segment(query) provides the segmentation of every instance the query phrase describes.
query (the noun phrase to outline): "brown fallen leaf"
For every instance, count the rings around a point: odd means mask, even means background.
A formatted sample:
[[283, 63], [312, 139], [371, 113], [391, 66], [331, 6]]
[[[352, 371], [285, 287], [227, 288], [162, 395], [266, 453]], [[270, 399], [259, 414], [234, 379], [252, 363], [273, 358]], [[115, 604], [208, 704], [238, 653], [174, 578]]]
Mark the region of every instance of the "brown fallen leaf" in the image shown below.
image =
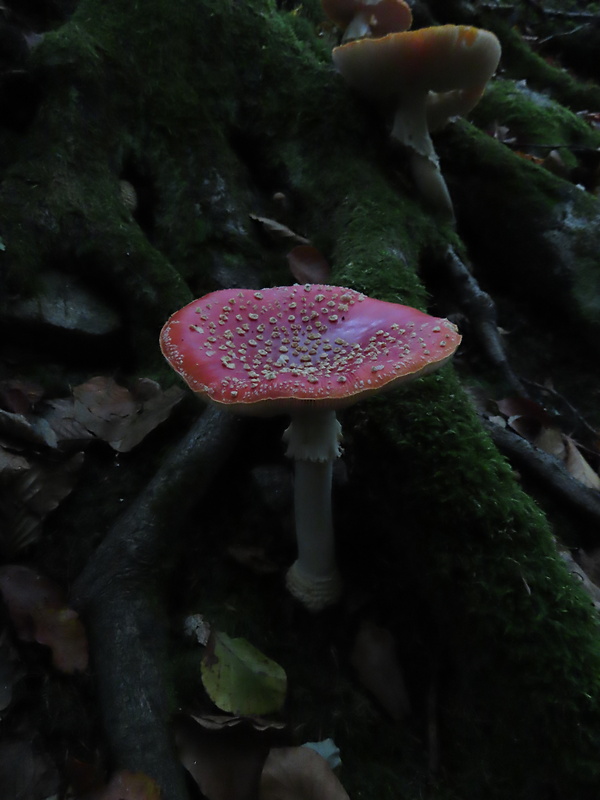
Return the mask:
[[563, 461], [566, 456], [565, 438], [562, 432], [556, 427], [543, 427], [538, 434], [533, 440], [533, 444], [545, 452]]
[[6, 465], [6, 470], [0, 470], [0, 551], [5, 558], [10, 558], [38, 540], [41, 536], [44, 520], [71, 492], [76, 484], [83, 461], [83, 453], [77, 453], [67, 460], [46, 459], [39, 457], [24, 459], [20, 456], [6, 455], [7, 451], [0, 450], [0, 461]]
[[81, 447], [95, 439], [94, 434], [87, 429], [75, 416], [75, 401], [74, 397], [51, 399], [45, 403], [44, 417], [56, 435], [58, 447], [64, 450]]
[[175, 733], [181, 761], [208, 800], [256, 800], [261, 773], [271, 742], [268, 733], [260, 733], [247, 726], [239, 725], [218, 730], [207, 730], [190, 718], [180, 715], [174, 721]]
[[566, 452], [565, 465], [569, 473], [577, 480], [585, 486], [592, 489], [600, 490], [600, 477], [593, 469], [578, 449], [574, 441], [568, 436], [564, 436]]
[[329, 283], [331, 272], [331, 268], [327, 260], [318, 249], [310, 245], [297, 245], [286, 255], [291, 273], [298, 283], [325, 284]]
[[134, 384], [131, 391], [125, 387], [119, 385], [110, 377], [98, 376], [73, 389], [74, 401], [73, 415], [75, 420], [98, 438], [106, 442], [118, 452], [128, 452], [138, 444], [153, 430], [168, 417], [173, 407], [181, 400], [185, 393], [180, 387], [174, 386], [163, 392], [158, 384], [148, 379], [144, 379]]
[[57, 445], [56, 437], [50, 425], [41, 417], [29, 416], [13, 413], [0, 409], [0, 434], [5, 438], [10, 440], [44, 446], [54, 449]]
[[161, 800], [161, 790], [155, 781], [144, 773], [134, 773], [123, 769], [114, 774], [106, 787], [92, 792], [83, 796], [80, 800]]
[[305, 747], [280, 747], [271, 749], [265, 763], [260, 780], [259, 800], [349, 800], [349, 796], [326, 760], [312, 749]]
[[233, 715], [204, 714], [200, 716], [196, 715], [190, 715], [190, 717], [203, 727], [209, 730], [221, 730], [224, 728], [234, 727], [238, 725], [242, 725], [249, 726], [258, 731], [275, 730], [280, 730], [286, 727], [286, 723], [281, 721], [277, 721], [255, 716], [250, 717]]
[[9, 379], [0, 381], [0, 406], [6, 410], [18, 414], [25, 415], [32, 411], [34, 407], [42, 397], [44, 393], [43, 388], [38, 384], [18, 379]]
[[87, 640], [83, 626], [75, 611], [67, 606], [62, 592], [56, 584], [27, 566], [21, 565], [6, 565], [0, 568], [0, 591], [6, 605], [17, 635], [23, 641], [36, 641], [51, 648], [54, 666], [61, 671], [69, 674], [86, 669], [88, 661]]
[[368, 619], [363, 619], [358, 630], [350, 658], [352, 664], [362, 685], [367, 688], [387, 713], [395, 720], [403, 719], [410, 711], [410, 704], [402, 670], [396, 652], [396, 640], [389, 630]]
[[306, 245], [310, 244], [309, 240], [302, 236], [296, 233], [288, 227], [272, 219], [252, 214], [249, 214], [250, 218], [259, 224], [264, 231], [273, 239], [277, 241], [287, 240], [299, 244]]
[[507, 421], [507, 425], [529, 441], [533, 441], [543, 427], [553, 427], [553, 420], [550, 414], [537, 402], [518, 396], [512, 396], [496, 401], [497, 408]]
[[0, 784], [3, 800], [39, 800], [43, 798], [57, 797], [60, 787], [60, 777], [49, 755], [42, 751], [37, 742], [22, 738], [10, 738], [6, 735], [0, 742]]

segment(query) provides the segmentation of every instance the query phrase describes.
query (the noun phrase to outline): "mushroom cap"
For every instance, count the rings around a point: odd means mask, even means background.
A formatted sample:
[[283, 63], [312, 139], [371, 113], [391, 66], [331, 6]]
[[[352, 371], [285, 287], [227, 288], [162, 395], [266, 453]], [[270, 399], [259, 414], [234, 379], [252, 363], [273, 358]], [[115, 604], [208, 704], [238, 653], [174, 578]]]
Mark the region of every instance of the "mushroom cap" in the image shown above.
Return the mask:
[[437, 369], [450, 359], [461, 339], [455, 325], [406, 306], [370, 298], [352, 289], [318, 284], [295, 285], [259, 290], [219, 290], [196, 300], [175, 313], [164, 326], [160, 338], [162, 352], [176, 372], [180, 374], [192, 389], [205, 399], [239, 413], [262, 415], [293, 413], [308, 409], [346, 407], [364, 397], [388, 389]]
[[337, 69], [349, 84], [367, 96], [382, 98], [407, 92], [446, 92], [457, 89], [470, 89], [483, 88], [498, 66], [501, 50], [497, 37], [489, 31], [462, 25], [445, 25], [395, 33], [376, 39], [366, 38], [349, 42], [333, 49], [332, 58]]
[[374, 36], [382, 36], [395, 31], [403, 31], [408, 29], [412, 23], [412, 12], [405, 0], [322, 0], [322, 6], [325, 13], [338, 27], [345, 29], [359, 13], [368, 15], [371, 31]]

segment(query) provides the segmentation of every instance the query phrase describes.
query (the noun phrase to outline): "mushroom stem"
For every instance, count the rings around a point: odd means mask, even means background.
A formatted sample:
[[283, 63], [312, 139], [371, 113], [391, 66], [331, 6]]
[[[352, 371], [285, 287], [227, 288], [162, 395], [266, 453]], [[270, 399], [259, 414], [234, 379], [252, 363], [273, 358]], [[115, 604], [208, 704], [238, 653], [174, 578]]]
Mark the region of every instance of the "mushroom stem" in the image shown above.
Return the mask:
[[411, 151], [410, 165], [413, 178], [420, 194], [430, 206], [438, 211], [441, 216], [450, 222], [454, 222], [454, 209], [446, 183], [441, 173], [439, 162], [429, 131], [427, 115], [427, 105], [428, 93], [416, 92], [402, 96], [400, 104], [396, 112], [391, 133], [391, 138]]
[[412, 176], [421, 196], [430, 207], [438, 212], [439, 217], [451, 223], [455, 223], [455, 216], [452, 201], [444, 178], [441, 172], [437, 156], [429, 157], [413, 151], [410, 158], [410, 167]]
[[308, 610], [316, 612], [337, 601], [341, 593], [341, 580], [336, 566], [332, 512], [331, 492], [333, 460], [340, 455], [341, 428], [333, 410], [321, 410], [296, 413], [283, 437], [288, 446], [286, 455], [295, 459], [295, 484], [294, 488], [295, 518], [298, 557], [288, 572], [286, 582], [288, 589]]

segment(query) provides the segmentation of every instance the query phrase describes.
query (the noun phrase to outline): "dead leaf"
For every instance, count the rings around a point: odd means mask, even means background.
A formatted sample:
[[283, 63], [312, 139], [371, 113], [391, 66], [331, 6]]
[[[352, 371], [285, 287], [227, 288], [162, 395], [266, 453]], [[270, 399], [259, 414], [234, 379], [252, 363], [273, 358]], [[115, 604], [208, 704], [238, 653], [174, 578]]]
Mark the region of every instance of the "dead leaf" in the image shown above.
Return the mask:
[[287, 255], [288, 262], [291, 273], [298, 283], [325, 284], [329, 283], [331, 275], [331, 268], [327, 260], [318, 249], [310, 245], [300, 245], [293, 248]]
[[154, 780], [144, 773], [135, 773], [125, 770], [121, 770], [114, 774], [107, 786], [84, 796], [83, 800], [161, 800], [161, 793], [160, 789]]
[[565, 438], [562, 432], [557, 427], [544, 427], [535, 438], [533, 442], [538, 448], [562, 461], [565, 459], [566, 453]]
[[180, 716], [175, 721], [175, 733], [182, 763], [197, 783], [203, 795], [210, 800], [254, 800], [257, 794], [261, 773], [271, 742], [268, 734], [257, 732], [246, 726], [239, 726], [218, 730], [206, 730], [190, 718]]
[[311, 242], [304, 237], [296, 233], [288, 227], [272, 219], [251, 214], [250, 218], [259, 224], [264, 231], [273, 239], [277, 241], [287, 240], [302, 245], [307, 245]]
[[180, 387], [174, 386], [163, 392], [155, 382], [145, 379], [135, 384], [132, 391], [116, 383], [112, 378], [98, 376], [75, 388], [73, 392], [75, 400], [73, 414], [75, 420], [98, 438], [106, 442], [118, 452], [128, 452], [138, 444], [153, 430], [168, 417], [172, 408], [181, 400], [185, 393]]
[[75, 485], [84, 460], [84, 455], [80, 451], [67, 460], [52, 464], [40, 461], [34, 462], [29, 470], [19, 476], [13, 485], [13, 490], [18, 497], [18, 501], [24, 505], [28, 511], [42, 519], [58, 507], [63, 500], [70, 494]]
[[592, 489], [600, 490], [600, 476], [595, 472], [576, 446], [573, 440], [569, 437], [565, 435], [566, 456], [565, 465], [569, 473], [577, 480], [585, 486]]
[[0, 591], [8, 610], [17, 635], [23, 641], [36, 641], [51, 648], [54, 666], [61, 671], [70, 674], [77, 671], [83, 671], [87, 667], [88, 655], [87, 642], [83, 626], [75, 611], [67, 606], [60, 588], [50, 580], [25, 565], [7, 565], [0, 568]]
[[94, 436], [75, 416], [75, 401], [73, 397], [49, 400], [45, 404], [46, 408], [43, 415], [57, 437], [57, 447], [65, 449], [75, 447], [81, 447], [94, 440]]
[[57, 445], [56, 437], [50, 425], [42, 417], [27, 417], [22, 414], [16, 414], [0, 409], [0, 433], [10, 440], [44, 446], [54, 449]]
[[554, 426], [552, 416], [537, 402], [518, 396], [513, 396], [496, 401], [497, 408], [507, 420], [507, 425], [529, 441], [533, 441], [539, 434], [542, 428]]
[[42, 387], [37, 384], [16, 379], [11, 379], [0, 381], [0, 403], [1, 407], [8, 411], [16, 414], [25, 415], [32, 411], [34, 407], [42, 397], [44, 393]]
[[209, 730], [220, 730], [240, 725], [247, 725], [258, 731], [275, 730], [283, 730], [286, 726], [286, 722], [271, 720], [255, 716], [217, 715], [203, 714], [205, 715], [190, 715], [190, 717], [203, 727]]
[[350, 659], [360, 681], [394, 720], [400, 720], [410, 712], [410, 704], [402, 670], [397, 657], [395, 638], [389, 630], [368, 619], [363, 619], [356, 636]]
[[14, 472], [1, 475], [5, 478], [0, 485], [0, 550], [5, 558], [10, 558], [39, 539], [45, 518], [70, 494], [76, 483], [83, 461], [83, 453], [77, 453], [66, 461], [45, 460], [37, 457], [23, 463], [15, 455], [11, 461]]
[[326, 760], [312, 749], [305, 747], [286, 747], [282, 748], [272, 748], [265, 763], [260, 781], [259, 800], [349, 800], [349, 796]]
[[30, 463], [27, 459], [12, 452], [10, 450], [0, 446], [0, 480], [4, 481], [7, 479], [15, 477], [20, 473], [30, 468]]
[[49, 756], [38, 749], [35, 743], [28, 740], [17, 738], [4, 738], [0, 743], [0, 784], [3, 800], [43, 800], [52, 796], [58, 796], [60, 785], [60, 779], [57, 770]]

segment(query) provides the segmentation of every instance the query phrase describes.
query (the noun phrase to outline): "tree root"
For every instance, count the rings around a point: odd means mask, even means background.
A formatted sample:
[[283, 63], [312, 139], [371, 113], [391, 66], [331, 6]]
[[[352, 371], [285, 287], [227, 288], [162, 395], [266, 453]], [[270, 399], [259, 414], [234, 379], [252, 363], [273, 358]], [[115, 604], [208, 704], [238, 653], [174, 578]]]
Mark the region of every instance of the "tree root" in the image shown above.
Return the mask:
[[443, 264], [451, 280], [460, 308], [470, 321], [478, 341], [490, 364], [496, 368], [513, 391], [523, 397], [528, 397], [528, 393], [522, 382], [513, 371], [507, 359], [497, 324], [497, 314], [495, 304], [490, 295], [483, 291], [468, 268], [452, 247], [448, 247], [443, 258]]
[[167, 650], [167, 623], [160, 604], [161, 582], [175, 556], [178, 529], [193, 505], [205, 491], [228, 455], [235, 440], [237, 419], [226, 413], [209, 407], [176, 446], [147, 486], [123, 515], [119, 517], [75, 583], [72, 600], [86, 622], [99, 696], [98, 700], [115, 767], [145, 773], [154, 779], [161, 788], [163, 800], [188, 800], [183, 771], [176, 756], [169, 729], [170, 706], [164, 666]]
[[[554, 457], [535, 447], [522, 437], [486, 419], [482, 419], [482, 423], [489, 433], [498, 449], [517, 465], [545, 483], [563, 501], [593, 524], [595, 531], [600, 528], [600, 493], [583, 485], [569, 474], [562, 464]], [[586, 539], [584, 545], [599, 545], [598, 535], [593, 533], [591, 524], [588, 533], [584, 530], [583, 534]]]

